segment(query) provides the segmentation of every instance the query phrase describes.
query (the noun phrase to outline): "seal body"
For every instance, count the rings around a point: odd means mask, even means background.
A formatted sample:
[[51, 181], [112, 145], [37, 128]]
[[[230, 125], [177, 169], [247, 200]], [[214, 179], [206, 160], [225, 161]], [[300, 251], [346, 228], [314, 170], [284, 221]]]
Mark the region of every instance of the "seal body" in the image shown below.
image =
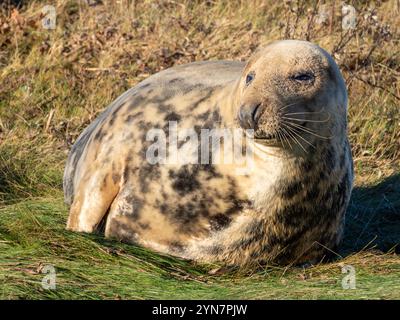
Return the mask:
[[[346, 133], [347, 95], [343, 80], [336, 65], [327, 53], [311, 43], [298, 41], [279, 41], [256, 52], [247, 63], [228, 61], [199, 62], [168, 69], [150, 77], [125, 93], [116, 100], [80, 135], [69, 154], [64, 175], [64, 190], [66, 203], [71, 205], [67, 228], [78, 232], [96, 232], [104, 230], [105, 236], [193, 260], [242, 265], [274, 262], [286, 264], [318, 261], [329, 251], [334, 251], [341, 239], [345, 212], [351, 192], [353, 175], [351, 153]], [[243, 162], [227, 161], [225, 151], [231, 151], [240, 146], [242, 155], [246, 149], [252, 154], [251, 165], [246, 164], [243, 172]], [[236, 140], [220, 133], [222, 129], [236, 129], [243, 139]], [[245, 140], [245, 130], [251, 129], [251, 139]], [[216, 147], [212, 143], [216, 134], [221, 144]]]

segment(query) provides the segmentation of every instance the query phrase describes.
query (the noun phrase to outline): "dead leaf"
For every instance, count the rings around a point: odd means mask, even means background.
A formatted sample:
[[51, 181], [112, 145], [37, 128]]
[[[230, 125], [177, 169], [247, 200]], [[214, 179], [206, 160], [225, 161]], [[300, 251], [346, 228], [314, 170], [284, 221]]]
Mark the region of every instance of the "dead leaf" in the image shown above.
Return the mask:
[[24, 23], [24, 18], [22, 17], [17, 9], [13, 9], [12, 13], [11, 14], [11, 21], [15, 24], [19, 25], [17, 26], [22, 26]]

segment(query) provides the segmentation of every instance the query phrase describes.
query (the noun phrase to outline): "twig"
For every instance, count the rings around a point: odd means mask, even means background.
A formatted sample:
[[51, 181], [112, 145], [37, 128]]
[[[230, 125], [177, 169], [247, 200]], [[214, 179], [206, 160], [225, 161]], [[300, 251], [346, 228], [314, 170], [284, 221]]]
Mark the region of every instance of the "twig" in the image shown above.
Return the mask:
[[388, 93], [398, 100], [400, 100], [400, 96], [399, 96], [382, 86], [377, 84], [375, 84], [367, 80], [365, 80], [359, 77], [353, 72], [346, 68], [347, 70], [351, 75], [351, 76], [360, 81], [372, 87], [381, 89], [382, 90]]

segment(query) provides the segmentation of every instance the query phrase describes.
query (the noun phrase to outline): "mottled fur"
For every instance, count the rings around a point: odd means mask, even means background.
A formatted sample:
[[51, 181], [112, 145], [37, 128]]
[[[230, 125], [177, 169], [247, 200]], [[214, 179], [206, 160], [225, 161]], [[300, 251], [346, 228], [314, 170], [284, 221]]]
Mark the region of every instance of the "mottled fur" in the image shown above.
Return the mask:
[[[109, 106], [79, 137], [68, 158], [64, 176], [65, 201], [71, 206], [67, 229], [84, 232], [95, 232], [105, 220], [105, 236], [149, 247], [158, 251], [200, 261], [221, 261], [225, 263], [241, 265], [274, 262], [285, 264], [317, 261], [337, 246], [341, 239], [345, 212], [351, 194], [353, 175], [351, 153], [347, 137], [347, 97], [345, 85], [336, 64], [325, 51], [307, 42], [295, 41], [279, 41], [256, 52], [247, 64], [228, 61], [202, 62], [175, 67], [156, 74], [125, 93]], [[255, 140], [251, 147], [255, 155], [252, 171], [245, 175], [235, 175], [236, 164], [150, 164], [146, 159], [146, 151], [152, 142], [146, 141], [146, 134], [149, 129], [158, 128], [168, 131], [168, 121], [178, 121], [179, 128], [194, 128], [197, 133], [206, 128], [239, 128], [237, 117], [239, 108], [254, 103], [261, 103], [262, 112], [256, 132], [259, 136], [275, 134], [279, 131], [289, 114], [293, 114], [309, 131], [298, 131], [297, 140]], [[316, 75], [314, 83], [306, 87], [290, 78], [297, 72], [310, 70]], [[245, 77], [250, 71], [256, 74], [251, 86], [245, 86]], [[179, 147], [184, 148], [190, 141], [179, 141]]]

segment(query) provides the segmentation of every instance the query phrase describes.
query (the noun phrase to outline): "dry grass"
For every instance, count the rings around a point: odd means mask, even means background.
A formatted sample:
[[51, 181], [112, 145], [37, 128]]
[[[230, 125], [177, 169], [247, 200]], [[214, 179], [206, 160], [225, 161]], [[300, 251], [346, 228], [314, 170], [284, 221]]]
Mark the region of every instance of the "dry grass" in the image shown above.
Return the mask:
[[[42, 228], [58, 230], [61, 235], [51, 232], [55, 246], [69, 245], [84, 252], [92, 247], [111, 246], [89, 237], [64, 235], [62, 230], [67, 210], [61, 206], [61, 174], [68, 150], [83, 128], [116, 97], [151, 74], [174, 65], [200, 60], [227, 59], [245, 60], [257, 47], [275, 39], [291, 38], [306, 39], [317, 43], [333, 54], [345, 77], [349, 92], [349, 133], [355, 162], [356, 186], [348, 214], [346, 236], [340, 255], [349, 257], [332, 265], [312, 267], [310, 272], [321, 275], [313, 282], [295, 282], [290, 286], [292, 294], [283, 294], [285, 286], [279, 282], [282, 270], [272, 276], [274, 285], [268, 285], [272, 295], [257, 296], [257, 284], [264, 275], [257, 274], [255, 282], [239, 277], [237, 281], [243, 297], [280, 297], [334, 297], [340, 290], [331, 295], [322, 293], [329, 284], [322, 279], [341, 276], [338, 264], [350, 261], [361, 268], [362, 276], [371, 283], [367, 291], [350, 297], [374, 297], [374, 287], [379, 283], [398, 288], [392, 272], [400, 270], [398, 255], [370, 252], [354, 253], [369, 245], [386, 252], [397, 252], [400, 239], [400, 36], [400, 1], [349, 1], [357, 8], [357, 29], [346, 32], [341, 29], [341, 6], [339, 1], [230, 1], [226, 0], [190, 1], [106, 1], [89, 7], [85, 1], [59, 0], [49, 1], [27, 1], [19, 8], [3, 5], [0, 17], [0, 176], [0, 245], [7, 249], [0, 253], [0, 277], [6, 273], [19, 280], [14, 284], [7, 280], [2, 297], [84, 297], [89, 298], [114, 297], [110, 294], [90, 294], [98, 289], [87, 289], [81, 296], [72, 289], [53, 295], [38, 291], [23, 280], [16, 263], [30, 264], [14, 255], [28, 258], [31, 251], [49, 241], [44, 234], [32, 231], [26, 216], [30, 212], [38, 215]], [[218, 292], [227, 297], [240, 297], [240, 291], [221, 280], [215, 290], [191, 282], [183, 292], [189, 297], [212, 297]], [[66, 274], [76, 282], [80, 263], [85, 266], [90, 257], [77, 256], [72, 265], [60, 258], [56, 249], [45, 255], [36, 252], [33, 260], [54, 259], [65, 264]], [[44, 30], [41, 24], [41, 9], [44, 4], [53, 4], [57, 11], [57, 26], [55, 30]], [[161, 293], [150, 286], [144, 295], [120, 291], [123, 297], [163, 297]], [[165, 280], [169, 273], [149, 269], [160, 282], [167, 281], [174, 288], [174, 280]], [[146, 268], [158, 259], [146, 252], [149, 263], [129, 264], [137, 268]], [[101, 256], [96, 267], [108, 268], [119, 259], [110, 261]], [[375, 289], [376, 297], [395, 297]], [[100, 279], [97, 273], [94, 279], [86, 279], [93, 287]], [[287, 281], [292, 281], [296, 270], [289, 270]], [[19, 232], [26, 233], [23, 240], [13, 237]], [[32, 201], [39, 206], [29, 210]], [[72, 239], [78, 239], [85, 245], [79, 245]], [[44, 208], [42, 200], [31, 199], [47, 198]], [[127, 270], [120, 272], [129, 279]], [[179, 262], [169, 262], [178, 268]], [[117, 269], [113, 269], [113, 277], [117, 276]], [[18, 210], [14, 205], [20, 205], [24, 209]], [[321, 19], [323, 11], [327, 18]], [[230, 296], [227, 291], [237, 293]], [[137, 276], [144, 281], [150, 280]]]

